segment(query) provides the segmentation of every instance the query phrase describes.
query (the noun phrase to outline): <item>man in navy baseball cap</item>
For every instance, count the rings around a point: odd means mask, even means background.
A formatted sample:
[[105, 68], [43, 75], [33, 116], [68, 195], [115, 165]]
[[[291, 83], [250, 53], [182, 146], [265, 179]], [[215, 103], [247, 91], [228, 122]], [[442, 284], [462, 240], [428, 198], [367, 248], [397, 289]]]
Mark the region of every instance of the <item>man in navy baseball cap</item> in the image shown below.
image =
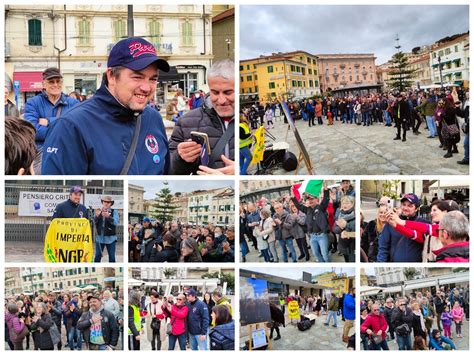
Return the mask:
[[102, 84], [93, 97], [79, 106], [56, 125], [47, 139], [42, 169], [42, 174], [62, 175], [166, 175], [169, 169], [169, 156], [168, 141], [162, 117], [157, 110], [151, 108], [148, 104], [155, 96], [160, 70], [169, 72], [169, 63], [157, 56], [156, 50], [151, 43], [140, 37], [134, 37], [121, 40], [115, 44], [110, 53], [107, 64], [107, 69], [104, 74]]
[[402, 197], [401, 202], [407, 201], [413, 204], [414, 205], [418, 208], [419, 207], [421, 203], [420, 200], [415, 194], [409, 193], [410, 194], [406, 194]]
[[168, 62], [158, 57], [155, 48], [151, 43], [140, 37], [132, 37], [130, 38], [124, 39], [116, 43], [110, 52], [107, 64], [108, 68], [121, 66], [136, 71], [140, 71], [146, 68], [152, 64], [156, 63], [158, 68], [164, 72], [168, 72], [170, 68]]

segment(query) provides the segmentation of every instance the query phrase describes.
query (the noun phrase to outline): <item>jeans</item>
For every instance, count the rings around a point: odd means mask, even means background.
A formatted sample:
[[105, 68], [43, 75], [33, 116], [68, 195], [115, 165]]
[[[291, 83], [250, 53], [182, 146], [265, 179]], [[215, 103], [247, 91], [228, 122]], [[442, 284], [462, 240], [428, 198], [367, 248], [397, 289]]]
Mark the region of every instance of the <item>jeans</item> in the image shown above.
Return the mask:
[[434, 117], [432, 116], [426, 116], [426, 120], [429, 131], [431, 137], [435, 137], [437, 134], [437, 132]]
[[172, 335], [174, 334], [169, 335], [169, 346], [168, 350], [172, 352], [175, 348], [176, 340], [178, 340], [180, 350], [186, 350], [186, 333], [184, 333], [180, 335]]
[[109, 262], [115, 262], [116, 245], [116, 241], [108, 244], [104, 244], [96, 243], [94, 263], [95, 262], [97, 263], [101, 261], [102, 255], [104, 248], [107, 248], [107, 252], [109, 257]]
[[363, 112], [362, 115], [363, 118], [362, 119], [364, 125], [370, 125], [371, 121], [370, 123], [370, 116], [368, 110], [367, 112]]
[[328, 250], [329, 246], [329, 242], [328, 237], [325, 233], [315, 234], [317, 233], [312, 233], [311, 236], [310, 243], [313, 254], [319, 262], [330, 262], [329, 254]]
[[409, 334], [406, 336], [401, 336], [397, 335], [396, 338], [397, 343], [399, 348], [399, 350], [412, 350], [412, 344], [411, 335]]
[[270, 258], [268, 248], [264, 249], [260, 250], [260, 251], [262, 254], [264, 258], [265, 263], [266, 262], [270, 262]]
[[354, 112], [351, 108], [349, 112], [349, 117], [350, 123], [353, 123], [354, 119], [355, 112], [354, 114]]
[[386, 340], [383, 340], [382, 342], [378, 344], [372, 343], [372, 349], [370, 350], [389, 350], [389, 348]]
[[82, 350], [82, 334], [77, 327], [71, 327], [68, 333], [68, 345], [70, 350], [74, 350], [74, 338], [76, 338], [77, 344], [76, 342], [77, 348], [78, 350]]
[[386, 124], [387, 125], [391, 125], [392, 123], [391, 119], [390, 114], [387, 110], [384, 110], [383, 112]]
[[342, 117], [341, 119], [342, 123], [346, 123], [344, 122], [348, 121], [347, 113], [345, 112], [342, 113]]
[[241, 148], [240, 149], [240, 175], [247, 175], [247, 170], [249, 166], [252, 159], [252, 156], [250, 150], [248, 146]]
[[271, 260], [272, 258], [274, 262], [279, 262], [279, 259], [275, 244], [277, 242], [275, 241], [271, 241], [273, 242], [268, 242], [269, 248], [269, 256]]
[[328, 318], [327, 316], [326, 324], [329, 325], [330, 323], [330, 319], [333, 318], [333, 325], [336, 326], [337, 326], [337, 316], [336, 318], [337, 311], [329, 311]]
[[189, 338], [190, 342], [191, 350], [208, 350], [207, 343], [207, 337], [206, 335], [206, 339], [203, 341], [199, 339], [202, 336], [200, 335], [195, 335], [189, 334]]
[[464, 160], [469, 161], [469, 134], [466, 134], [464, 140], [464, 145], [463, 143], [464, 149]]
[[240, 248], [242, 256], [242, 257], [246, 257], [246, 256], [249, 252], [249, 248], [244, 236], [241, 236], [240, 244]]
[[293, 238], [288, 238], [290, 239], [283, 240], [279, 240], [279, 244], [282, 250], [284, 262], [288, 262], [288, 253], [287, 248], [291, 254], [291, 255], [293, 262], [297, 262], [295, 249], [294, 248], [293, 242]]

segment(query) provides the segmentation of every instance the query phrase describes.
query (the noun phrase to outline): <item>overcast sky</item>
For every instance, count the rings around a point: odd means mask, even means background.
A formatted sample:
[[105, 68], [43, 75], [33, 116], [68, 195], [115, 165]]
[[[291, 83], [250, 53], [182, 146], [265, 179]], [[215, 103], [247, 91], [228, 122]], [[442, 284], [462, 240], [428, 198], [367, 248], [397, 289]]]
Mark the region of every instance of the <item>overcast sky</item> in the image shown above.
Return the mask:
[[243, 266], [242, 268], [246, 270], [269, 274], [295, 280], [302, 279], [302, 273], [303, 271], [311, 273], [313, 275], [321, 274], [334, 271], [339, 274], [340, 273], [345, 273], [349, 276], [355, 276], [355, 268], [342, 268], [338, 267], [336, 268], [322, 267], [317, 268], [315, 267], [284, 268], [257, 267], [249, 267]]
[[303, 50], [313, 54], [342, 53], [375, 53], [377, 64], [385, 63], [395, 52], [395, 39], [398, 33], [403, 51], [411, 51], [414, 47], [431, 44], [444, 37], [459, 33], [467, 32], [469, 28], [469, 7], [465, 5], [451, 6], [428, 5], [418, 6], [403, 5], [399, 6], [370, 6], [366, 5], [354, 6], [333, 5], [317, 6], [277, 6], [240, 6], [240, 59], [247, 59], [257, 57], [262, 54], [269, 55], [273, 52], [284, 52], [298, 50]]
[[[179, 192], [192, 192], [198, 190], [209, 190], [217, 188], [230, 187], [234, 188], [234, 181], [216, 180], [207, 181], [205, 180], [179, 180], [177, 181], [168, 181], [168, 185], [172, 193]], [[145, 180], [147, 181], [140, 180], [142, 181], [130, 181], [130, 183], [136, 185], [144, 187], [145, 191], [144, 198], [147, 199], [153, 199], [156, 197], [156, 193], [160, 191], [163, 187], [163, 181], [153, 181]]]

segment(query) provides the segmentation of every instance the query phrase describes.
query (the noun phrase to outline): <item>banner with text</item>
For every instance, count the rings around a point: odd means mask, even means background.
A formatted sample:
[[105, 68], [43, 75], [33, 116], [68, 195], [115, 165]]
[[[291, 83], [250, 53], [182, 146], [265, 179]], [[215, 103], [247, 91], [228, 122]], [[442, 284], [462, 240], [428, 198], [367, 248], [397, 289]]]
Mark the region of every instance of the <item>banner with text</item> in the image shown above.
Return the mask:
[[[19, 195], [18, 212], [18, 216], [51, 217], [53, 214], [57, 205], [69, 199], [69, 192], [61, 193], [36, 192], [32, 191], [20, 191]], [[95, 209], [102, 207], [101, 199], [104, 195], [96, 194], [84, 194], [83, 201], [81, 201], [87, 208], [91, 207]], [[123, 195], [113, 195], [114, 204], [112, 208], [114, 209], [123, 210]]]

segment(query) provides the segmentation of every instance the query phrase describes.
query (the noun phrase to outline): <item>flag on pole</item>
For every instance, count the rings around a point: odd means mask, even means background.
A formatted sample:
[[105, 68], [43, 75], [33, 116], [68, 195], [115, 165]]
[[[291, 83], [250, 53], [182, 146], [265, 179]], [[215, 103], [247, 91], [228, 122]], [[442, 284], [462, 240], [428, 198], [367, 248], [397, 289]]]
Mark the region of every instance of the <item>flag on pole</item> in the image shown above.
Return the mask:
[[293, 194], [298, 201], [300, 201], [304, 193], [311, 195], [315, 197], [319, 197], [323, 184], [324, 180], [306, 180], [302, 183], [296, 184], [292, 186], [292, 190]]
[[253, 165], [258, 163], [263, 160], [263, 159], [265, 148], [264, 126], [261, 126], [256, 130], [254, 134], [255, 140], [253, 155], [250, 165]]

